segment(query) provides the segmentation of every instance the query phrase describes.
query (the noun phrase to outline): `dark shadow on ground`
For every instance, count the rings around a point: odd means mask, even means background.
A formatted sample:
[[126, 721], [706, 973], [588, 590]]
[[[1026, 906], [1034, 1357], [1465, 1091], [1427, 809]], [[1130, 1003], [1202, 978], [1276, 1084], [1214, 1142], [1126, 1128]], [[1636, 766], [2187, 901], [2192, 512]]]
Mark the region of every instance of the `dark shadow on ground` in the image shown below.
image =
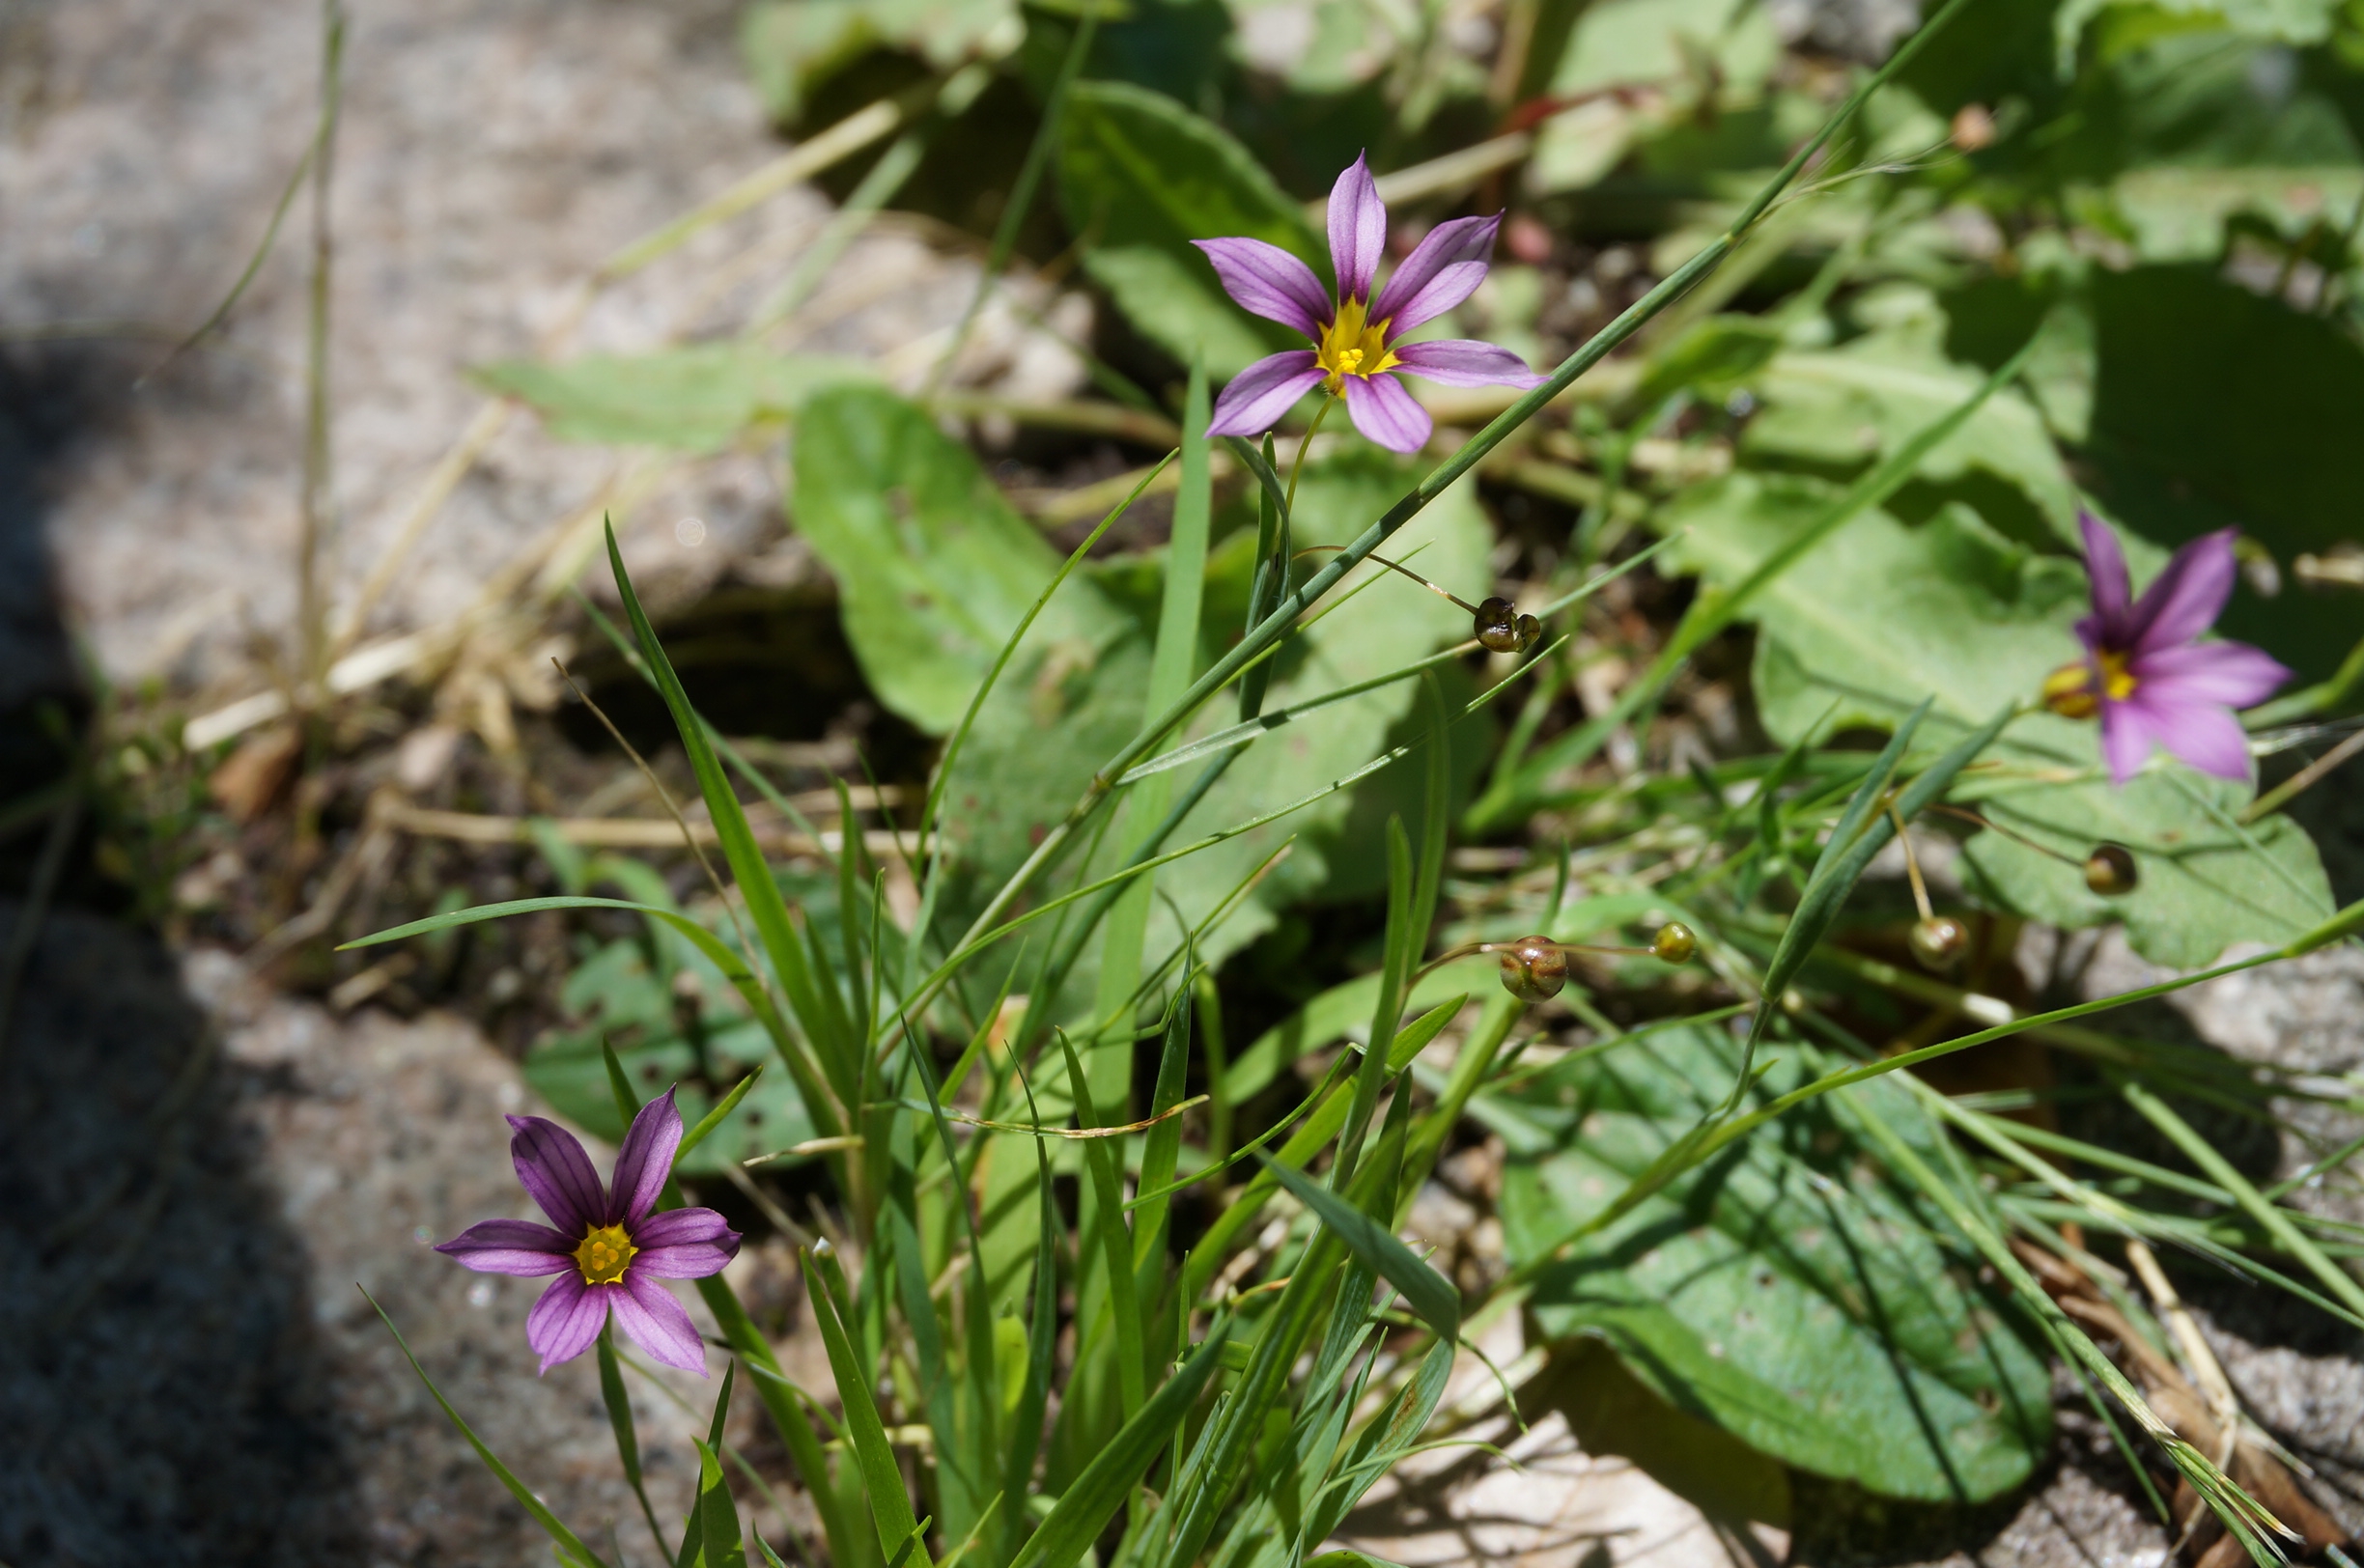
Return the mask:
[[[330, 1423], [297, 1239], [284, 1225], [236, 1120], [205, 1020], [156, 939], [101, 912], [113, 901], [75, 841], [22, 969], [22, 988], [0, 1044], [0, 1254], [10, 1265], [0, 1299], [0, 1558], [14, 1568], [359, 1561], [350, 1473]], [[0, 810], [62, 776], [69, 740], [88, 712], [54, 597], [42, 528], [42, 473], [128, 389], [128, 364], [101, 349], [0, 356]], [[43, 821], [0, 841], [0, 952], [14, 946], [27, 915], [21, 896], [47, 833]]]

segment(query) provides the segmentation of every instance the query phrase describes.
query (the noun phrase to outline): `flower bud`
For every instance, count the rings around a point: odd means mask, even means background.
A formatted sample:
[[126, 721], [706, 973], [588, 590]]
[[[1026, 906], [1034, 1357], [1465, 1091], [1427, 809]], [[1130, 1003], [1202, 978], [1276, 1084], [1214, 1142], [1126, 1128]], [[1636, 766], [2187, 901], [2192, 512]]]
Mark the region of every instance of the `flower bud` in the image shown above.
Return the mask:
[[1516, 998], [1531, 1003], [1547, 1000], [1562, 991], [1569, 967], [1564, 950], [1540, 935], [1522, 938], [1500, 953], [1501, 979], [1506, 990]]
[[2046, 677], [2041, 689], [2041, 701], [2050, 712], [2065, 717], [2081, 720], [2094, 717], [2098, 710], [2093, 668], [2089, 661], [2081, 659], [2063, 665]]
[[1909, 943], [1916, 958], [1925, 967], [1934, 970], [1950, 969], [1959, 963], [1969, 945], [1969, 934], [1961, 922], [1950, 916], [1934, 915], [1916, 922], [1910, 933]]
[[1689, 963], [1696, 955], [1699, 946], [1696, 935], [1686, 926], [1678, 922], [1668, 922], [1660, 927], [1653, 939], [1650, 949], [1652, 956], [1667, 964], [1678, 966]]
[[2123, 845], [2105, 841], [2097, 845], [2083, 863], [2084, 880], [2091, 892], [2103, 897], [2121, 897], [2132, 892], [2139, 883], [2139, 872], [2132, 854]]
[[1519, 653], [1531, 646], [1540, 632], [1539, 623], [1534, 617], [1518, 613], [1509, 602], [1499, 597], [1489, 597], [1478, 605], [1474, 622], [1474, 635], [1487, 650], [1497, 653]]

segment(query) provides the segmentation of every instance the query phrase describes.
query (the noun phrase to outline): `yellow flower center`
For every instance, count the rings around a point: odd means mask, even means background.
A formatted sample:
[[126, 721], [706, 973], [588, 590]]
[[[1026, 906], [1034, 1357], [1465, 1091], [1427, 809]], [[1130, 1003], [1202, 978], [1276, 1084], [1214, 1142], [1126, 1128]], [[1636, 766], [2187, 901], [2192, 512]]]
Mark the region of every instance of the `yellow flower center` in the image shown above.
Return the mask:
[[2126, 656], [2119, 653], [2105, 651], [2097, 658], [2101, 669], [2103, 694], [2112, 701], [2125, 701], [2136, 689], [2137, 682], [2128, 669]]
[[1351, 298], [1341, 303], [1332, 322], [1325, 328], [1317, 351], [1317, 365], [1328, 374], [1325, 386], [1333, 397], [1340, 394], [1345, 376], [1366, 378], [1391, 369], [1400, 362], [1387, 343], [1388, 321], [1373, 322], [1366, 321], [1367, 301]]
[[[2090, 718], [2096, 714], [2100, 700], [2125, 701], [2140, 685], [2128, 668], [2126, 654], [2104, 650], [2092, 660], [2077, 660], [2062, 666], [2045, 679], [2042, 688], [2042, 702], [2051, 712], [2074, 719]], [[2097, 663], [2100, 674], [2097, 684], [2095, 678]]]
[[590, 1228], [573, 1255], [586, 1284], [613, 1283], [621, 1279], [630, 1262], [638, 1251], [622, 1225]]

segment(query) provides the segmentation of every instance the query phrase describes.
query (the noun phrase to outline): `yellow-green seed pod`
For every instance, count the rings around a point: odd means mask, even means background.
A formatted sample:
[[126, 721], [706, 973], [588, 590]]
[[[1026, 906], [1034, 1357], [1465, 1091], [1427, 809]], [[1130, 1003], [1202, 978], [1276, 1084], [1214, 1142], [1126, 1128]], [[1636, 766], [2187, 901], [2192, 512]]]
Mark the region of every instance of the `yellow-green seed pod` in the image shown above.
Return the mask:
[[1478, 605], [1474, 620], [1474, 634], [1483, 647], [1494, 653], [1514, 653], [1522, 651], [1527, 644], [1521, 641], [1520, 620], [1534, 621], [1532, 617], [1521, 617], [1509, 602], [1498, 597], [1489, 597]]
[[1925, 967], [1934, 970], [1949, 970], [1960, 962], [1969, 945], [1969, 933], [1961, 922], [1950, 916], [1936, 915], [1916, 922], [1910, 931], [1909, 943], [1916, 958]]
[[1521, 938], [1500, 953], [1501, 977], [1506, 991], [1523, 1002], [1534, 1003], [1550, 999], [1561, 992], [1568, 974], [1566, 951], [1540, 935]]
[[1691, 929], [1679, 922], [1668, 922], [1660, 927], [1654, 937], [1650, 949], [1652, 956], [1669, 965], [1685, 965], [1698, 954], [1698, 938]]
[[2091, 892], [2103, 897], [2122, 897], [2134, 891], [2139, 882], [2139, 873], [2133, 854], [2124, 845], [2105, 841], [2097, 845], [2085, 861], [2083, 867], [2084, 880]]

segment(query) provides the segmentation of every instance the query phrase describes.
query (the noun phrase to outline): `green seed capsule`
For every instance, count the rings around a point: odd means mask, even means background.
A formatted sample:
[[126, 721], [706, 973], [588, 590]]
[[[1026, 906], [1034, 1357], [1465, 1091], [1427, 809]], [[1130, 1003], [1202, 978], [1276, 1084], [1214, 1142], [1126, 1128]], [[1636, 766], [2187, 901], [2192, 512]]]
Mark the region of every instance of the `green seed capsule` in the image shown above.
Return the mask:
[[1688, 927], [1678, 922], [1668, 922], [1660, 927], [1653, 939], [1650, 949], [1652, 956], [1669, 965], [1685, 965], [1698, 954], [1698, 938]]
[[2084, 862], [2083, 871], [2085, 882], [2091, 891], [2101, 897], [2120, 897], [2134, 891], [2139, 882], [2139, 873], [2134, 857], [2125, 846], [2106, 841], [2097, 845]]
[[1502, 982], [1508, 993], [1525, 1003], [1541, 1002], [1557, 995], [1563, 987], [1569, 970], [1565, 951], [1539, 934], [1520, 938], [1499, 954]]
[[1909, 942], [1916, 958], [1925, 967], [1934, 970], [1950, 969], [1961, 961], [1969, 945], [1969, 933], [1959, 920], [1940, 915], [1917, 921], [1910, 932]]
[[1474, 619], [1474, 635], [1487, 650], [1497, 653], [1517, 653], [1531, 644], [1532, 636], [1521, 639], [1526, 629], [1520, 624], [1524, 621], [1539, 633], [1539, 625], [1532, 617], [1520, 615], [1509, 602], [1498, 597], [1490, 597], [1479, 603]]

